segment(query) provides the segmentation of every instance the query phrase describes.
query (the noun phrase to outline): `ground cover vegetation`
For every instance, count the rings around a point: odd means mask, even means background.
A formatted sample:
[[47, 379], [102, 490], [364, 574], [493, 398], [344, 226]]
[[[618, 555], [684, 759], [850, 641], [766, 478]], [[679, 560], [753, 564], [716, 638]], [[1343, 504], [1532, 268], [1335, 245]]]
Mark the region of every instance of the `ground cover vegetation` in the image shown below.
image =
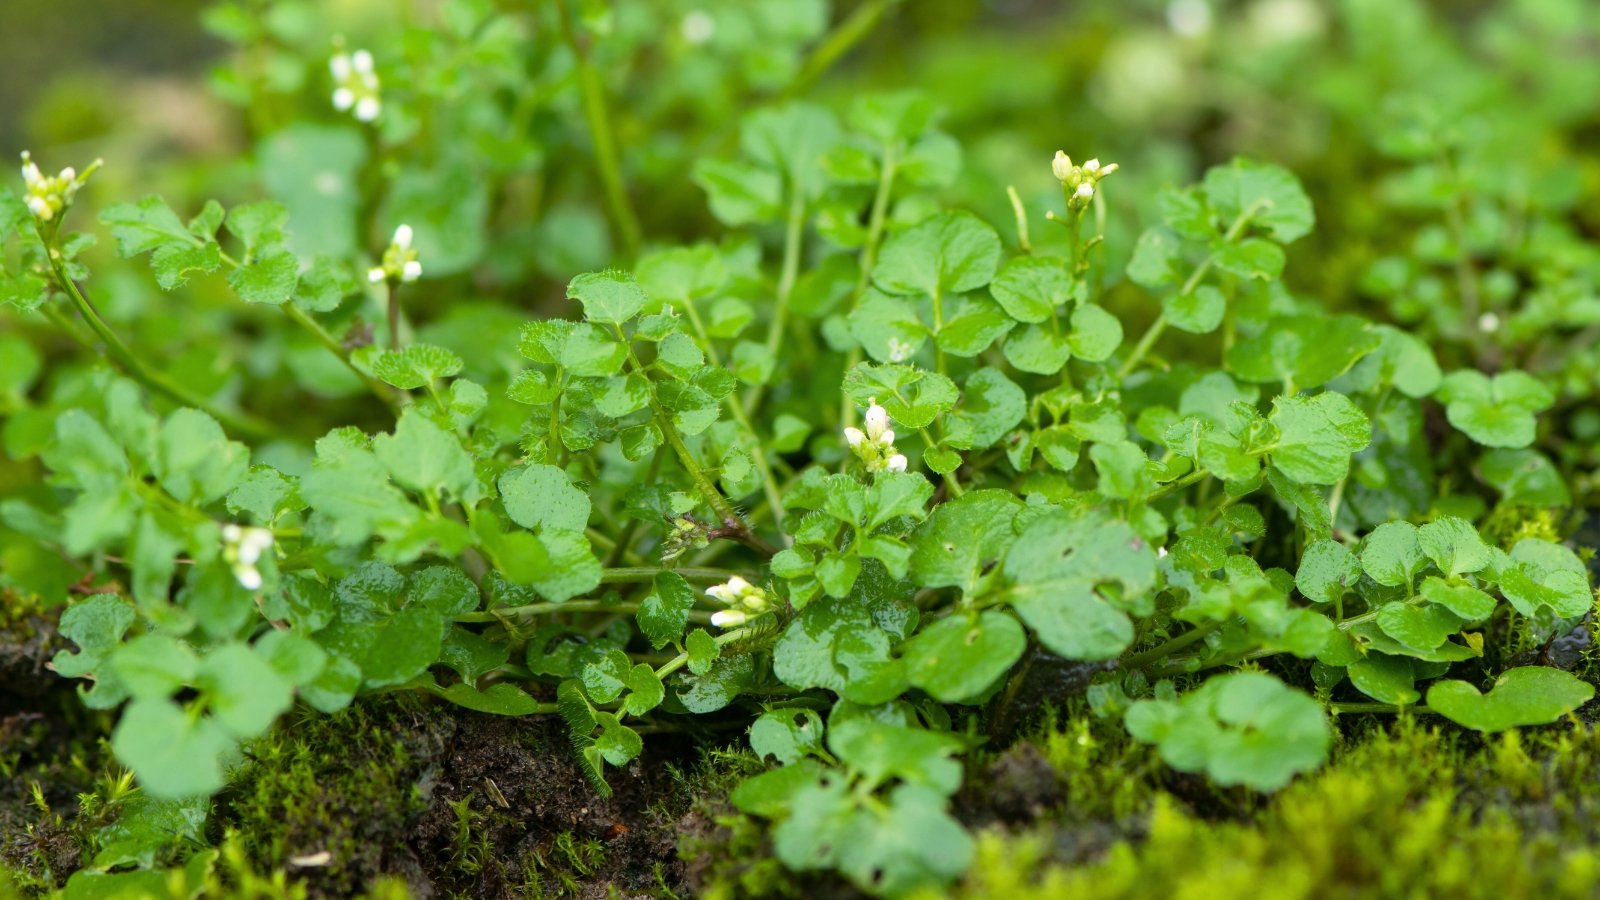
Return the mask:
[[1596, 888], [1593, 551], [1600, 410], [1600, 166], [1585, 152], [1600, 125], [1600, 13], [1581, 2], [1531, 0], [1469, 11], [1365, 0], [977, 12], [959, 3], [441, 1], [390, 15], [355, 4], [219, 2], [202, 19], [223, 47], [207, 88], [235, 136], [219, 154], [84, 158], [41, 144], [0, 191], [1, 688], [0, 884], [29, 895], [104, 896], [1350, 896], [1590, 896]]

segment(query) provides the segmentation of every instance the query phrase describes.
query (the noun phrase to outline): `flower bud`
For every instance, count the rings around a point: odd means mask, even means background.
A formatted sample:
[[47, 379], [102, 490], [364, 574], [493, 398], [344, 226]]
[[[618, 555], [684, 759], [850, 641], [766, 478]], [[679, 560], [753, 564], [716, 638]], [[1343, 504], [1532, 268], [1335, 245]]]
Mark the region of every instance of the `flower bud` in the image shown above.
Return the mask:
[[1057, 179], [1063, 182], [1069, 181], [1072, 176], [1074, 168], [1070, 159], [1064, 152], [1058, 150], [1052, 161], [1052, 172]]
[[844, 436], [848, 446], [852, 448], [860, 446], [866, 439], [865, 434], [858, 428], [848, 426], [843, 429]]
[[874, 401], [869, 406], [864, 418], [867, 436], [874, 441], [880, 441], [884, 433], [888, 428], [889, 421], [886, 409]]
[[902, 454], [897, 453], [889, 457], [885, 464], [885, 469], [889, 471], [898, 472], [906, 472], [908, 463], [907, 458]]
[[739, 627], [747, 622], [750, 617], [748, 613], [739, 610], [729, 609], [716, 612], [711, 617], [711, 624], [719, 628], [728, 629]]

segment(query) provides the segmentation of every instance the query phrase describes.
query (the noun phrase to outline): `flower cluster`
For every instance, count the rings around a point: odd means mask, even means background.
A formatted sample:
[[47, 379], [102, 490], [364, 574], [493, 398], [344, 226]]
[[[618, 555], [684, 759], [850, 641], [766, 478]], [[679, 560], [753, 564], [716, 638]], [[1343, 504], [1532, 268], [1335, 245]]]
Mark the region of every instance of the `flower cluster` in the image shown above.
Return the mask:
[[1069, 210], [1083, 210], [1093, 200], [1099, 181], [1120, 169], [1116, 163], [1102, 165], [1098, 159], [1091, 159], [1077, 167], [1063, 151], [1057, 151], [1052, 163], [1053, 174], [1061, 182], [1066, 193]]
[[707, 588], [706, 594], [730, 607], [712, 614], [711, 623], [723, 629], [739, 627], [755, 617], [771, 610], [771, 599], [765, 590], [750, 583], [741, 577], [735, 576], [725, 583]]
[[396, 229], [391, 243], [385, 251], [380, 265], [371, 268], [368, 273], [369, 281], [375, 283], [390, 279], [408, 283], [418, 280], [422, 274], [422, 270], [417, 251], [412, 248], [413, 232], [409, 225], [401, 224]]
[[62, 214], [71, 203], [76, 193], [90, 175], [101, 164], [98, 160], [80, 176], [73, 167], [64, 168], [57, 176], [46, 176], [32, 160], [29, 152], [23, 150], [21, 172], [26, 188], [25, 204], [40, 222], [50, 222]]
[[329, 67], [335, 83], [332, 99], [333, 106], [341, 112], [352, 111], [355, 118], [362, 122], [374, 122], [381, 113], [380, 83], [374, 69], [374, 61], [370, 52], [363, 49], [349, 53], [339, 52], [330, 58]]
[[863, 462], [869, 472], [891, 471], [902, 472], [907, 469], [907, 459], [894, 445], [895, 434], [889, 427], [887, 411], [873, 399], [864, 417], [865, 431], [852, 427], [845, 427], [844, 436], [849, 446]]
[[253, 527], [244, 527], [231, 523], [223, 526], [222, 531], [224, 559], [231, 565], [234, 574], [241, 586], [254, 592], [262, 587], [263, 579], [257, 564], [263, 555], [274, 543], [273, 533], [268, 529]]

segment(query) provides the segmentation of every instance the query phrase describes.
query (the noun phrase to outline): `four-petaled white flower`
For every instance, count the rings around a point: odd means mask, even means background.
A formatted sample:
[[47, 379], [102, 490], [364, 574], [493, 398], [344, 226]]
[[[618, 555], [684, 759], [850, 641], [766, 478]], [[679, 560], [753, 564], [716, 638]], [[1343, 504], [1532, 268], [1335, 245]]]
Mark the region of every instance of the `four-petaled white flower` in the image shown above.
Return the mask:
[[48, 176], [43, 173], [27, 151], [22, 151], [21, 173], [25, 187], [24, 202], [32, 214], [43, 224], [57, 219], [70, 205], [77, 192], [101, 163], [98, 159], [81, 175], [72, 167], [65, 167], [57, 176]]
[[1103, 164], [1096, 158], [1088, 160], [1081, 165], [1074, 165], [1069, 157], [1062, 151], [1057, 151], [1052, 161], [1052, 173], [1062, 183], [1069, 210], [1075, 211], [1084, 209], [1092, 202], [1100, 181], [1118, 170], [1120, 165], [1114, 163]]
[[905, 472], [908, 464], [907, 458], [894, 446], [895, 433], [891, 428], [887, 410], [876, 402], [875, 398], [870, 401], [863, 419], [864, 430], [849, 426], [842, 430], [848, 446], [863, 463], [868, 471], [873, 473], [885, 471]]
[[414, 234], [410, 225], [402, 224], [396, 228], [390, 245], [386, 249], [380, 265], [370, 268], [368, 274], [369, 280], [374, 283], [391, 280], [409, 283], [418, 280], [422, 274], [422, 269], [417, 252], [412, 246]]
[[274, 539], [270, 529], [241, 526], [230, 522], [222, 526], [223, 555], [241, 586], [250, 591], [259, 590], [263, 584], [263, 577], [257, 565], [272, 546]]
[[361, 49], [349, 53], [339, 52], [330, 58], [329, 65], [335, 86], [332, 96], [333, 107], [342, 112], [351, 112], [357, 120], [369, 123], [375, 121], [381, 113], [380, 82], [375, 72], [374, 59], [369, 51]]

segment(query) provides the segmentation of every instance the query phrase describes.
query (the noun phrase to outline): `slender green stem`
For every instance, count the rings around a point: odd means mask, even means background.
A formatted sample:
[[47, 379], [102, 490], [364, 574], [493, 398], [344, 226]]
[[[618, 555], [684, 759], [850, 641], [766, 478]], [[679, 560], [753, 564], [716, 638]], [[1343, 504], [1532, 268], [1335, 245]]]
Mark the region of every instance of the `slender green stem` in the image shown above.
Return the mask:
[[46, 253], [57, 284], [66, 293], [85, 322], [104, 345], [106, 354], [130, 377], [141, 384], [181, 405], [205, 411], [231, 432], [257, 439], [273, 437], [274, 430], [270, 425], [252, 416], [227, 410], [172, 379], [164, 373], [146, 366], [109, 326], [73, 279], [65, 272], [53, 242], [41, 230], [40, 237], [46, 244]]
[[[888, 208], [898, 167], [900, 150], [897, 143], [884, 146], [880, 169], [880, 177], [869, 214], [867, 237], [858, 257], [859, 276], [850, 301], [850, 312], [854, 311], [862, 296], [870, 285], [878, 251], [885, 229]], [[843, 426], [854, 426], [856, 422], [856, 405], [846, 396], [841, 401], [841, 422]], [[850, 349], [846, 364], [846, 372], [862, 361], [863, 351], [858, 343]]]
[[1122, 661], [1121, 666], [1126, 669], [1142, 668], [1153, 662], [1166, 658], [1175, 652], [1204, 639], [1222, 628], [1223, 622], [1214, 622], [1194, 628], [1163, 643], [1147, 650], [1127, 656]]
[[627, 359], [632, 371], [639, 373], [645, 380], [650, 405], [655, 419], [667, 442], [707, 503], [718, 518], [721, 525], [734, 531], [740, 541], [769, 556], [776, 554], [776, 549], [765, 543], [736, 511], [706, 474], [674, 425], [671, 414], [662, 406], [654, 386], [634, 352], [631, 343], [620, 326], [614, 326], [617, 336], [627, 349]]
[[625, 257], [630, 261], [637, 256], [641, 240], [641, 231], [637, 216], [628, 197], [621, 172], [620, 157], [601, 77], [591, 60], [588, 46], [578, 35], [566, 0], [556, 0], [556, 6], [564, 39], [574, 55], [584, 114], [594, 143], [595, 155], [609, 212]]
[[[1117, 372], [1119, 377], [1125, 377], [1133, 371], [1163, 333], [1168, 323], [1164, 310], [1151, 324]], [[1197, 288], [1216, 261], [1216, 251], [1208, 254], [1190, 275], [1180, 290], [1178, 296], [1187, 297]], [[1224, 243], [1232, 243], [1241, 235], [1251, 219], [1261, 209], [1262, 201], [1257, 201], [1242, 211], [1230, 226], [1223, 238]]]
[[1018, 236], [1018, 247], [1024, 254], [1031, 255], [1032, 251], [1025, 208], [1019, 194], [1014, 186], [1007, 185], [1007, 193], [1014, 214]]
[[398, 284], [391, 278], [387, 283], [387, 316], [390, 350], [398, 352], [400, 349], [400, 333], [401, 311], [399, 300]]
[[[763, 446], [754, 426], [735, 393], [730, 393], [725, 399], [725, 405], [754, 446], [753, 456], [763, 483], [763, 492], [776, 524], [781, 532], [784, 514], [780, 490]], [[714, 366], [722, 366], [721, 360], [692, 298], [685, 298], [683, 305], [690, 321]], [[783, 534], [786, 543], [791, 540], [788, 534]]]
[[[635, 602], [624, 602], [614, 603], [601, 600], [571, 600], [563, 602], [551, 602], [499, 608], [479, 612], [467, 613], [455, 616], [453, 621], [467, 623], [499, 621], [506, 618], [571, 613], [589, 613], [596, 612], [632, 614], [638, 612], [643, 604]], [[710, 613], [699, 611], [689, 611], [689, 619], [700, 624], [710, 624]]]
[[818, 78], [869, 34], [887, 12], [899, 0], [867, 0], [818, 43], [804, 62], [796, 78], [785, 91], [786, 96], [795, 96]]
[[702, 567], [687, 567], [675, 568], [643, 566], [617, 567], [604, 570], [601, 579], [601, 584], [624, 583], [643, 583], [651, 581], [659, 574], [672, 572], [692, 581], [721, 582], [736, 576], [749, 576], [748, 572], [743, 573], [726, 569]]
[[1405, 712], [1414, 713], [1435, 714], [1430, 708], [1424, 705], [1406, 706], [1377, 702], [1335, 702], [1328, 704], [1329, 711], [1338, 714], [1369, 713], [1398, 713]]
[[[766, 350], [769, 358], [775, 360], [782, 344], [790, 299], [797, 277], [803, 246], [805, 207], [804, 195], [791, 184], [791, 201], [786, 225], [784, 249], [772, 316], [766, 339]], [[744, 412], [752, 417], [760, 405], [766, 386], [762, 384], [754, 386], [745, 399]]]
[[[684, 666], [689, 660], [689, 653], [686, 650], [654, 670], [658, 679], [663, 679]], [[737, 641], [754, 633], [756, 629], [752, 627], [743, 627], [728, 631], [713, 638], [718, 648]]]
[[1209, 477], [1211, 473], [1205, 469], [1197, 469], [1174, 481], [1167, 483], [1145, 498], [1146, 502], [1157, 500]]
[[347, 349], [317, 321], [291, 300], [280, 307], [288, 318], [298, 325], [320, 344], [336, 356], [363, 384], [375, 396], [393, 410], [397, 410], [403, 405], [399, 396], [393, 388], [373, 378], [356, 367]]

